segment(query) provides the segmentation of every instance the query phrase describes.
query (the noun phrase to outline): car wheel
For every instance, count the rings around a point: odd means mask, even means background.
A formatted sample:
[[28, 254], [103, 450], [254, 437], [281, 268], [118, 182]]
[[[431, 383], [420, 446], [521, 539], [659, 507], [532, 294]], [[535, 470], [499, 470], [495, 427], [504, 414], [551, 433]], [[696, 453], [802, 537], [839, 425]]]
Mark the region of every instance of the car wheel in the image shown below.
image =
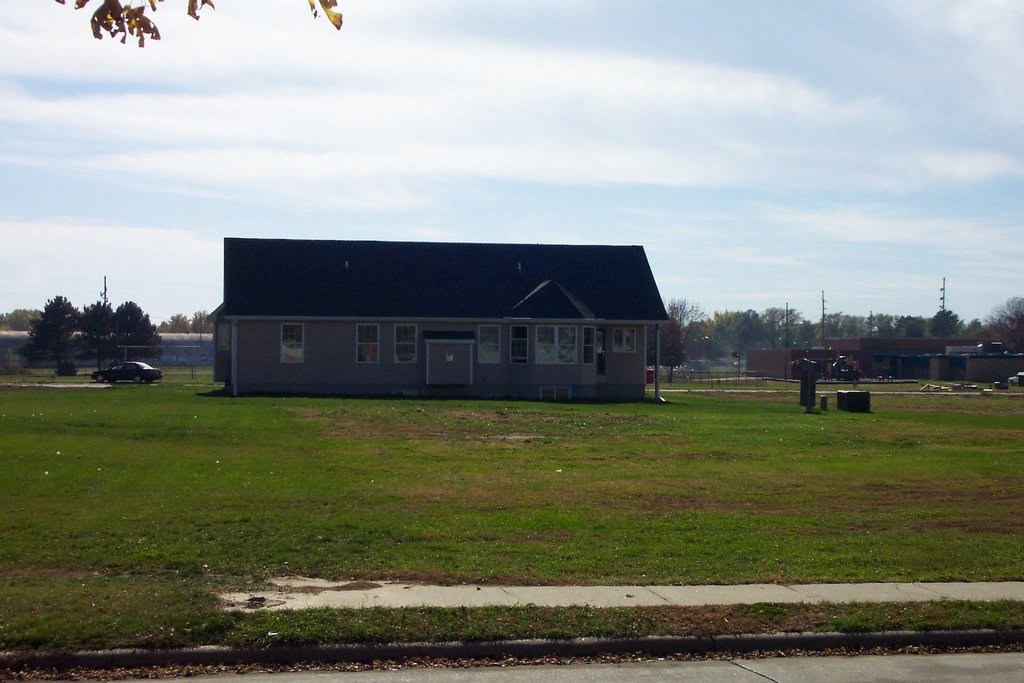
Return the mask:
[[133, 382], [137, 384], [142, 382], [142, 377], [139, 375], [135, 375], [133, 379]]
[[104, 381], [104, 375], [102, 374], [98, 374], [94, 380], [98, 383], [103, 383]]

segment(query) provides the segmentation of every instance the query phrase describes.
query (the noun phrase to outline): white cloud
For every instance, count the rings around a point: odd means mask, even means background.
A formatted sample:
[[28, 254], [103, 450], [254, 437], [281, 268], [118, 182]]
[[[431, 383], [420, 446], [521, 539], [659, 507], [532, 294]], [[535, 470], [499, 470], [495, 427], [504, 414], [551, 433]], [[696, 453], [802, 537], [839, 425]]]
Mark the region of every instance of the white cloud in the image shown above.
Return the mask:
[[982, 181], [1009, 175], [1020, 175], [1024, 168], [1018, 160], [1007, 154], [982, 151], [966, 152], [935, 152], [923, 154], [918, 161], [924, 170], [940, 178], [961, 181]]
[[[984, 99], [970, 102], [981, 111], [1017, 124], [1024, 122], [1024, 91], [1020, 86], [1020, 78], [1024, 70], [1024, 6], [1018, 0], [890, 0], [889, 5], [895, 16], [902, 17], [913, 30], [921, 32], [937, 43], [935, 50], [943, 52], [938, 67], [952, 71], [967, 68], [982, 88]], [[955, 98], [975, 99], [971, 92], [949, 93]]]
[[[773, 304], [799, 287], [829, 287], [844, 276], [832, 254], [856, 254], [858, 265], [884, 260], [889, 272], [956, 265], [976, 283], [995, 276], [1010, 296], [1021, 283], [1006, 262], [1020, 263], [1019, 187], [1024, 161], [1020, 123], [1024, 120], [1022, 4], [1009, 0], [875, 0], [841, 12], [826, 2], [782, 39], [709, 2], [684, 18], [707, 35], [704, 40], [673, 41], [684, 12], [669, 3], [641, 3], [610, 15], [617, 39], [592, 30], [612, 4], [604, 0], [347, 0], [342, 32], [311, 18], [303, 0], [252, 0], [222, 5], [196, 25], [183, 11], [184, 2], [164, 3], [155, 16], [166, 39], [143, 50], [91, 39], [87, 12], [39, 0], [0, 15], [0, 175], [10, 186], [25, 187], [24, 176], [62, 190], [43, 210], [100, 214], [53, 223], [38, 215], [40, 189], [30, 188], [9, 205], [3, 247], [26, 251], [16, 273], [39, 286], [21, 305], [52, 296], [49, 263], [57, 263], [80, 294], [65, 292], [78, 305], [96, 297], [103, 256], [92, 245], [130, 240], [136, 225], [107, 226], [99, 200], [76, 201], [77, 184], [122, 199], [157, 203], [152, 214], [219, 238], [223, 219], [261, 234], [404, 239], [485, 239], [646, 243], [668, 296], [698, 295], [708, 306], [765, 307], [741, 298], [759, 294]], [[178, 281], [203, 283], [202, 306], [219, 290], [219, 242], [199, 239], [190, 251], [215, 257]], [[117, 282], [143, 283], [149, 277], [114, 264], [108, 274]], [[140, 237], [173, 253], [178, 239], [159, 230]], [[963, 198], [962, 219], [941, 214], [947, 195]], [[852, 292], [893, 285], [882, 275], [860, 288], [854, 275], [844, 282]], [[16, 229], [35, 234], [32, 247], [6, 239]], [[898, 258], [924, 253], [929, 263], [898, 264]], [[11, 214], [38, 211], [19, 224]], [[161, 282], [175, 276], [153, 267]]]
[[133, 299], [157, 322], [175, 313], [192, 313], [175, 308], [185, 299], [212, 310], [217, 304], [221, 288], [222, 246], [220, 242], [201, 238], [184, 230], [169, 230], [127, 225], [96, 225], [65, 221], [32, 221], [0, 220], [0, 234], [4, 234], [5, 256], [5, 297], [13, 306], [33, 306], [41, 308], [45, 301], [57, 295], [66, 297], [79, 308], [99, 300], [106, 275], [111, 303], [115, 305]]
[[[914, 214], [886, 205], [842, 205], [820, 209], [792, 206], [763, 206], [759, 212], [761, 217], [792, 236], [825, 238], [840, 243], [856, 243], [889, 246], [902, 245], [915, 247], [919, 252], [947, 250], [959, 254], [967, 247], [978, 244], [999, 245], [999, 251], [1011, 250], [1024, 252], [1024, 246], [1011, 246], [1018, 243], [1013, 238], [1024, 229], [1024, 225], [1018, 220], [990, 216], [975, 218], [935, 217]], [[984, 253], [992, 253], [992, 245]]]
[[[459, 38], [360, 36], [352, 38], [378, 59], [357, 64], [327, 55], [322, 37], [313, 38], [310, 50], [301, 50], [293, 31], [275, 41], [268, 35], [247, 37], [260, 51], [261, 73], [246, 72], [237, 55], [200, 43], [182, 64], [159, 57], [146, 67], [159, 85], [151, 92], [105, 87], [74, 94], [50, 95], [7, 86], [0, 119], [25, 131], [25, 136], [46, 139], [59, 129], [66, 142], [49, 163], [132, 172], [135, 178], [155, 177], [176, 187], [248, 196], [253, 190], [266, 200], [295, 201], [295, 187], [314, 187], [309, 200], [319, 206], [419, 206], [430, 192], [422, 183], [491, 178], [554, 183], [634, 183], [689, 187], [784, 181], [787, 173], [801, 179], [822, 177], [805, 166], [810, 158], [791, 137], [793, 126], [824, 130], [873, 126], [893, 113], [873, 99], [839, 101], [793, 77], [740, 68]], [[86, 78], [82, 66], [44, 62], [40, 68], [54, 76]], [[146, 75], [133, 60], [125, 77], [129, 83]], [[297, 78], [279, 80], [284, 67], [292, 69]], [[243, 75], [228, 82], [224, 74], [236, 69]]]

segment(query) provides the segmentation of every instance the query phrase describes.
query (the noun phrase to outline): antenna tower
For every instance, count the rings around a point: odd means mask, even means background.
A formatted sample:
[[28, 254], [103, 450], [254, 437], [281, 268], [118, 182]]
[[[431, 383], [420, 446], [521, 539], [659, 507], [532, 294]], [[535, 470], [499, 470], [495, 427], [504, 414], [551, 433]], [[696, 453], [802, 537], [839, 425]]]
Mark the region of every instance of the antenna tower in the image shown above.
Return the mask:
[[825, 346], [826, 320], [826, 305], [825, 293], [822, 289], [821, 296], [822, 307], [821, 324], [821, 345], [824, 349]]

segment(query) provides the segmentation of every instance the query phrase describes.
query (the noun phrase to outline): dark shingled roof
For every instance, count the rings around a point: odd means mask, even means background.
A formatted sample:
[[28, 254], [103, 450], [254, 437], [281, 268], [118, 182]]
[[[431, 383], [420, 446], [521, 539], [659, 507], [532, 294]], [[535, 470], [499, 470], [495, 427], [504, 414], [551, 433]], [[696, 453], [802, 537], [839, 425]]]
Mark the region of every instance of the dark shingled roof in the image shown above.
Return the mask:
[[642, 246], [541, 245], [295, 240], [225, 238], [224, 244], [224, 316], [476, 319], [526, 318], [660, 321], [668, 318]]

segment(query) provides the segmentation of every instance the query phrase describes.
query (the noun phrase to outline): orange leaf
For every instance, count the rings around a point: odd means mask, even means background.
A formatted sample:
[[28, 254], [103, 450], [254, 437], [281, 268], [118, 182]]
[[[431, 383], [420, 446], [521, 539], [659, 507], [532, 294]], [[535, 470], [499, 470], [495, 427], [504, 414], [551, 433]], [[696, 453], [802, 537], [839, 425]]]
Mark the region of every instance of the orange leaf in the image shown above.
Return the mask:
[[342, 14], [334, 10], [337, 5], [337, 0], [319, 0], [325, 14], [330, 22], [334, 25], [336, 29], [340, 30], [342, 26], [343, 20]]

